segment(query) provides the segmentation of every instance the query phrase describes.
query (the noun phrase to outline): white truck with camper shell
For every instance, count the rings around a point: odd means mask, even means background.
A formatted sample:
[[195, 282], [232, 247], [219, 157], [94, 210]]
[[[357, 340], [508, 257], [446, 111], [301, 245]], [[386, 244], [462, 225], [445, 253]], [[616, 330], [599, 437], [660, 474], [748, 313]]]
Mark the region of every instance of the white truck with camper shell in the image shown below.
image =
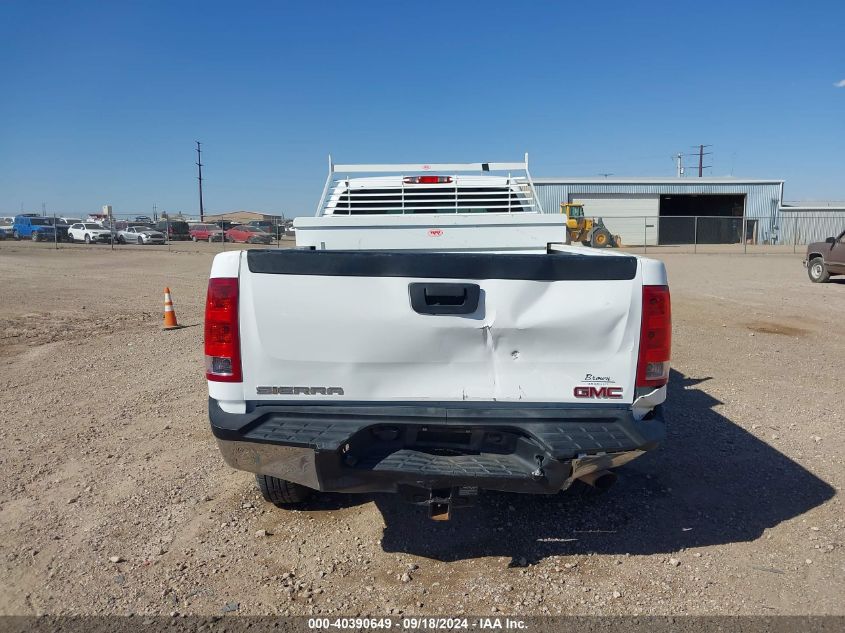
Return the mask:
[[[669, 374], [671, 335], [670, 300], [664, 264], [653, 259], [568, 245], [565, 216], [542, 213], [527, 169], [527, 162], [429, 165], [332, 165], [316, 217], [296, 220], [298, 249], [233, 251], [217, 255], [211, 268], [205, 318], [205, 352], [211, 428], [227, 464], [254, 473], [265, 499], [280, 505], [302, 502], [313, 491], [396, 492], [442, 519], [483, 489], [550, 494], [584, 483], [604, 489], [616, 478], [611, 470], [657, 446], [664, 436], [662, 410]], [[383, 175], [348, 176], [366, 172]]]

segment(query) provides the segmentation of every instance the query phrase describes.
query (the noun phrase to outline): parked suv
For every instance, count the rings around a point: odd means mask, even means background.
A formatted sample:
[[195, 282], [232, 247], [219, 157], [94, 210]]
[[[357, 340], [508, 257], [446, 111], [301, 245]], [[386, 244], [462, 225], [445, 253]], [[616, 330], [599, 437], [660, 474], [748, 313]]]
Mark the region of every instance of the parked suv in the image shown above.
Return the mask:
[[166, 235], [168, 240], [187, 240], [191, 239], [189, 225], [184, 220], [160, 220], [155, 227], [156, 230]]
[[112, 239], [112, 231], [99, 224], [92, 222], [83, 222], [72, 224], [68, 231], [68, 242], [83, 241], [87, 244], [99, 242], [106, 243], [111, 243]]
[[818, 283], [827, 282], [831, 275], [845, 274], [845, 229], [836, 237], [829, 237], [823, 242], [810, 243], [807, 248], [807, 255], [804, 261], [811, 281]]
[[191, 226], [189, 233], [193, 241], [206, 241], [210, 242], [215, 241], [223, 241], [223, 230], [215, 224], [202, 223]]
[[51, 241], [55, 239], [55, 230], [46, 217], [27, 215], [19, 215], [15, 217], [12, 229], [13, 237], [18, 240], [23, 239], [30, 239], [33, 241]]
[[45, 218], [49, 224], [55, 228], [57, 232], [57, 237], [58, 241], [68, 241], [68, 236], [69, 224], [64, 221], [60, 218], [49, 217], [45, 217]]

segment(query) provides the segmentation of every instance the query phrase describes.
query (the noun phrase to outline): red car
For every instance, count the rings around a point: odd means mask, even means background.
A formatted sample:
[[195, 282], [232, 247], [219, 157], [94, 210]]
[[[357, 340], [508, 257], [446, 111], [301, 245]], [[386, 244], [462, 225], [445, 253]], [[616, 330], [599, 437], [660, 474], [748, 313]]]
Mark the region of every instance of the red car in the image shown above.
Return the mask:
[[206, 241], [210, 242], [217, 241], [223, 241], [223, 230], [215, 224], [196, 224], [190, 227], [189, 234], [193, 241]]
[[236, 242], [262, 244], [270, 244], [272, 240], [271, 235], [255, 227], [246, 225], [237, 225], [227, 230], [225, 233], [227, 241]]

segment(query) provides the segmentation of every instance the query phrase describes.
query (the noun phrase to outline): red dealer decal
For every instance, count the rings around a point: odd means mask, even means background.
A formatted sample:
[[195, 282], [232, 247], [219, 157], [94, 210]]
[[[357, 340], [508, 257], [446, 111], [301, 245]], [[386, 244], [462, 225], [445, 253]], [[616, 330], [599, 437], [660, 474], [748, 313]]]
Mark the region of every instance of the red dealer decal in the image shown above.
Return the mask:
[[431, 229], [428, 231], [428, 235], [432, 237], [438, 237], [443, 235], [443, 230], [439, 229]]

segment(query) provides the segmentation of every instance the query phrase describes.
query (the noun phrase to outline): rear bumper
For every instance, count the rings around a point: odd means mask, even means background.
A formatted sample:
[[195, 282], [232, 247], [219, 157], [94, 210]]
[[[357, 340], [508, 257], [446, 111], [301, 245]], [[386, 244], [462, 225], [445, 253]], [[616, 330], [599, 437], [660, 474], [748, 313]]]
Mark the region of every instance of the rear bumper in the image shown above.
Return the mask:
[[222, 411], [215, 400], [209, 399], [210, 426], [226, 462], [234, 468], [289, 480], [322, 491], [351, 492], [401, 492], [411, 489], [431, 490], [467, 486], [485, 489], [531, 493], [554, 493], [568, 486], [572, 480], [594, 471], [617, 467], [656, 447], [666, 435], [660, 406], [646, 420], [636, 421], [627, 408], [563, 407], [551, 405], [515, 405], [500, 403], [397, 404], [353, 403], [314, 405], [288, 403], [254, 406], [246, 414], [230, 414]]

